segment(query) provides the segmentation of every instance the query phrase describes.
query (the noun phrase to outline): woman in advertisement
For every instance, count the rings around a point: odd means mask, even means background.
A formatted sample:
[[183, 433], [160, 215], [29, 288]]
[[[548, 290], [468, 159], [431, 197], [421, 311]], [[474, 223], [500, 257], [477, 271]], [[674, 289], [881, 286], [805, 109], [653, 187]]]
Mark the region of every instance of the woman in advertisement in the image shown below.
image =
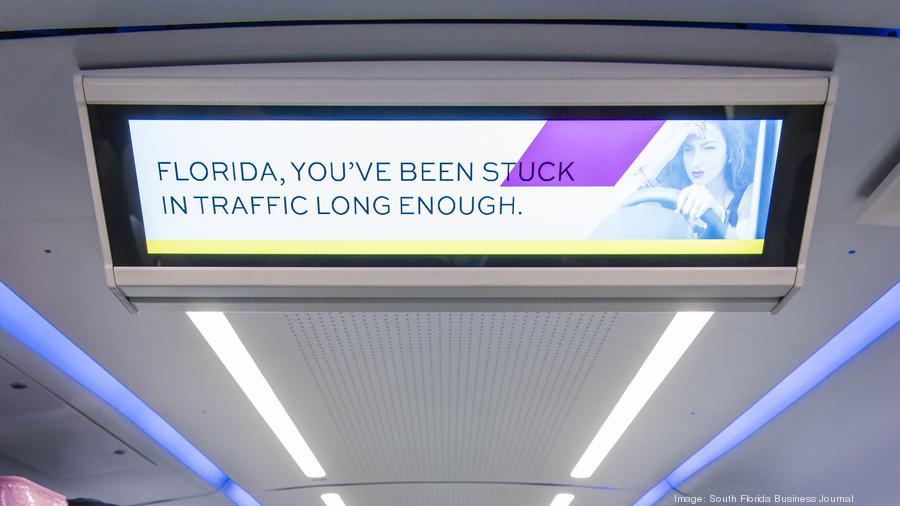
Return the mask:
[[[753, 193], [754, 163], [748, 126], [758, 125], [758, 121], [704, 121], [700, 122], [686, 122], [677, 128], [667, 147], [670, 151], [669, 161], [659, 170], [654, 184], [680, 190], [676, 204], [676, 211], [684, 215], [691, 224], [696, 223], [707, 210], [712, 210], [726, 227], [726, 238], [753, 239], [755, 226], [751, 221], [750, 210]], [[639, 173], [645, 177], [645, 186], [654, 186], [653, 180], [646, 177], [648, 168], [643, 168]]]
[[[654, 150], [633, 174], [632, 186], [638, 189], [624, 200], [623, 207], [646, 203], [655, 203], [671, 208], [687, 222], [690, 238], [755, 239], [756, 223], [751, 211], [754, 195], [755, 147], [758, 140], [760, 120], [706, 120], [702, 121], [670, 121], [664, 138], [659, 141]], [[656, 222], [639, 225], [632, 233], [652, 236], [664, 226]], [[602, 225], [595, 234], [595, 238], [601, 233]]]

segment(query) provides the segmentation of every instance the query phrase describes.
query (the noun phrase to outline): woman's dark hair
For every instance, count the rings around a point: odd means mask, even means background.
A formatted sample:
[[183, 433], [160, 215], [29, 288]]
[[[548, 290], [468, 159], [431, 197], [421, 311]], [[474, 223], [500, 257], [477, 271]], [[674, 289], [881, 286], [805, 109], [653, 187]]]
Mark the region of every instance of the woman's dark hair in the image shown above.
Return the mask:
[[[754, 140], [758, 136], [759, 120], [725, 120], [723, 121], [704, 121], [704, 123], [718, 127], [725, 139], [725, 182], [730, 190], [734, 192], [735, 200], [740, 200], [741, 196], [753, 180], [753, 168], [757, 154], [750, 147], [756, 144]], [[684, 157], [679, 149], [678, 154], [663, 169], [656, 178], [656, 182], [663, 186], [680, 189], [691, 185], [691, 179], [684, 168]]]
[[[746, 189], [753, 181], [755, 161], [755, 150], [750, 149], [757, 143], [759, 120], [713, 120], [703, 122], [718, 127], [722, 134], [726, 145], [726, 162], [723, 170], [727, 186], [734, 194], [730, 211], [735, 211]], [[658, 185], [679, 189], [684, 188], [692, 184], [683, 163], [683, 155], [680, 149], [678, 154], [663, 168], [656, 179]], [[736, 222], [737, 216], [736, 212], [730, 212], [728, 222]]]

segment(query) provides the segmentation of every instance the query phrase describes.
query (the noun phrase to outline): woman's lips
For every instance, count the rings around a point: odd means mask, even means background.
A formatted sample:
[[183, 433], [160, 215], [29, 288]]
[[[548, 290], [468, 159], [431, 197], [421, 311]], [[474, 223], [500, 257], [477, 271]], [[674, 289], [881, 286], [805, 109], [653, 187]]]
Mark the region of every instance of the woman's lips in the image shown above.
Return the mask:
[[692, 171], [691, 174], [694, 179], [701, 179], [705, 172], [703, 171]]

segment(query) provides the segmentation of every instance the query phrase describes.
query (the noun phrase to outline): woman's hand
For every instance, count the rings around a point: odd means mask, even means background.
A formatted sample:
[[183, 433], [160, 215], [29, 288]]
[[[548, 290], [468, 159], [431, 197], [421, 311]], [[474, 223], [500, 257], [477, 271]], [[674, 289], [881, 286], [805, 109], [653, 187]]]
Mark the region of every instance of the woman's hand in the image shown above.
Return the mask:
[[705, 126], [702, 122], [690, 121], [679, 122], [677, 127], [671, 130], [669, 135], [666, 139], [661, 154], [661, 158], [666, 164], [677, 156], [687, 138], [693, 135], [699, 137], [705, 137]]
[[673, 123], [674, 127], [667, 130], [666, 136], [653, 151], [640, 169], [640, 174], [644, 178], [645, 186], [655, 186], [655, 180], [666, 165], [680, 155], [682, 147], [687, 138], [692, 135], [703, 137], [705, 133], [705, 127], [702, 122], [690, 121], [678, 121]]
[[676, 211], [682, 213], [690, 221], [694, 221], [698, 219], [709, 209], [713, 209], [723, 222], [725, 217], [725, 210], [723, 206], [717, 203], [715, 198], [706, 186], [695, 184], [684, 188], [679, 194], [676, 204]]

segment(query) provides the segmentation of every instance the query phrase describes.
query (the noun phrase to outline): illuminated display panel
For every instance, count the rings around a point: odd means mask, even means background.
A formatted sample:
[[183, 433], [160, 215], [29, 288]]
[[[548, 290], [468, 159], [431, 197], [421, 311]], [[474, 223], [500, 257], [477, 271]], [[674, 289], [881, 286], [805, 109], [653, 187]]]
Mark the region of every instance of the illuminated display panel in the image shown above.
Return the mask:
[[130, 106], [89, 105], [90, 120], [111, 247], [115, 265], [266, 266], [786, 266], [796, 265], [822, 111], [820, 106], [562, 107], [344, 107]]

